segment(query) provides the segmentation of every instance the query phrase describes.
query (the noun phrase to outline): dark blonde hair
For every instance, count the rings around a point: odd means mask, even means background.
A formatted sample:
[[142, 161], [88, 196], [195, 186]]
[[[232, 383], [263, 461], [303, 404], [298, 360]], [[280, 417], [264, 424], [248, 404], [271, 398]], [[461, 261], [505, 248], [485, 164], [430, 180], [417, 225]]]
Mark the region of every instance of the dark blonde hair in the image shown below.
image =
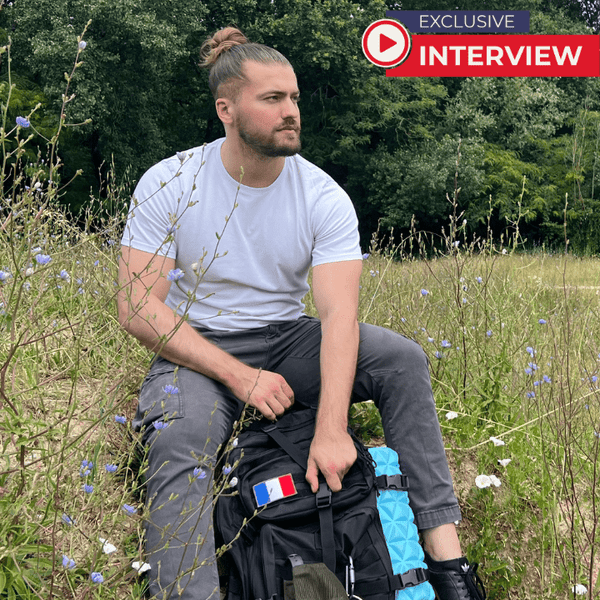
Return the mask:
[[289, 61], [278, 51], [265, 45], [250, 42], [239, 29], [232, 27], [227, 27], [218, 31], [203, 43], [200, 53], [200, 66], [209, 68], [209, 87], [215, 99], [225, 96], [232, 98], [237, 94], [241, 83], [246, 79], [243, 70], [243, 62], [249, 60], [264, 64], [276, 63], [291, 67]]

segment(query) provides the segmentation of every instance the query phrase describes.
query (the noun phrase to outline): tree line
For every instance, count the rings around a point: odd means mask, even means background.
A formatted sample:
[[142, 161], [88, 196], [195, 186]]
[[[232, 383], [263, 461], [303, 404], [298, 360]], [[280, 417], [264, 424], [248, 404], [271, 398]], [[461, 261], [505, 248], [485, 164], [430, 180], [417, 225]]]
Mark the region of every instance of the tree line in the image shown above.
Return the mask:
[[[274, 46], [291, 60], [299, 80], [303, 126], [303, 155], [332, 175], [351, 196], [358, 212], [365, 246], [375, 228], [405, 233], [413, 221], [417, 229], [438, 232], [447, 222], [452, 197], [472, 234], [501, 233], [518, 220], [520, 233], [530, 245], [563, 246], [565, 225], [572, 250], [582, 253], [600, 253], [598, 149], [600, 141], [600, 86], [598, 78], [385, 78], [385, 71], [368, 63], [361, 50], [361, 35], [370, 23], [385, 16], [386, 10], [483, 10], [480, 0], [435, 1], [329, 0], [182, 0], [170, 4], [154, 0], [15, 0], [3, 4], [0, 14], [2, 45], [10, 41], [11, 117], [29, 115], [34, 134], [27, 151], [30, 168], [44, 168], [45, 148], [59, 117], [66, 74], [72, 71], [79, 36], [88, 22], [81, 62], [69, 89], [76, 95], [67, 104], [66, 121], [78, 127], [67, 127], [60, 143], [61, 182], [69, 182], [78, 170], [83, 171], [64, 191], [60, 200], [76, 214], [92, 205], [111, 211], [124, 208], [106, 206], [106, 180], [123, 183], [129, 191], [145, 169], [161, 159], [224, 135], [207, 84], [207, 73], [197, 65], [202, 41], [223, 25], [237, 25], [252, 40]], [[529, 10], [531, 34], [589, 34], [600, 29], [597, 0], [486, 0], [484, 10]], [[0, 69], [0, 98], [7, 101], [10, 60], [5, 52]]]

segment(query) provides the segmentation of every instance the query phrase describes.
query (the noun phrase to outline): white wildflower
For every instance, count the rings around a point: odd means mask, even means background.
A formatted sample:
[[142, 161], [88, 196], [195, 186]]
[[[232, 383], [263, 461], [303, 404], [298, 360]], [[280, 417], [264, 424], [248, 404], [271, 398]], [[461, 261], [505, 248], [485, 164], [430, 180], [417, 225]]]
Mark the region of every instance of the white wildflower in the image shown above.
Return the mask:
[[134, 570], [138, 572], [138, 574], [142, 574], [150, 570], [151, 570], [151, 566], [147, 563], [146, 562], [134, 561], [131, 566]]
[[490, 475], [489, 477], [491, 482], [494, 487], [499, 487], [501, 486], [501, 482], [499, 478], [498, 477], [494, 475]]
[[488, 439], [495, 445], [493, 446], [504, 446], [505, 444], [505, 442], [497, 437], [492, 436]]
[[512, 459], [508, 458], [504, 459], [498, 459], [498, 463], [502, 466], [505, 467], [510, 463]]
[[446, 419], [448, 420], [452, 420], [458, 417], [459, 416], [457, 412], [453, 411], [448, 411], [446, 414]]
[[475, 482], [476, 486], [481, 489], [483, 489], [489, 487], [493, 484], [489, 476], [483, 474], [476, 476]]
[[576, 594], [577, 595], [583, 595], [587, 594], [587, 589], [584, 585], [580, 584], [576, 584], [576, 585], [572, 587], [572, 592]]
[[114, 545], [110, 543], [104, 538], [100, 537], [99, 540], [103, 545], [102, 551], [106, 554], [110, 554], [116, 551], [117, 549]]

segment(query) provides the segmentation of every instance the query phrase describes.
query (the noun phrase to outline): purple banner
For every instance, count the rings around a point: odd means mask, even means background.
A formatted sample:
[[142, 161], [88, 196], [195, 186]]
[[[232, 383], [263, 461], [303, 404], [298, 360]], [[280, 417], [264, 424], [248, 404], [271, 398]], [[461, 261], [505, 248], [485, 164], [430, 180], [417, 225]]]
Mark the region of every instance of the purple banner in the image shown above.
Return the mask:
[[446, 33], [450, 34], [465, 33], [473, 34], [486, 33], [529, 33], [530, 11], [386, 11], [386, 16], [400, 21], [408, 28], [411, 33], [432, 33], [441, 34]]

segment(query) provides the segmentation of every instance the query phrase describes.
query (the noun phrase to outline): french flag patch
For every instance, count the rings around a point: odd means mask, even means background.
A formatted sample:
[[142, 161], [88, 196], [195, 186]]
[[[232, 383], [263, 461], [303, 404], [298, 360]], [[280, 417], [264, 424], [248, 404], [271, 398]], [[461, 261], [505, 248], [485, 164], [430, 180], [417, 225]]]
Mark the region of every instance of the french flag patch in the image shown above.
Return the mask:
[[291, 474], [288, 474], [259, 483], [253, 486], [253, 489], [258, 508], [262, 507], [272, 502], [295, 495], [297, 491]]

